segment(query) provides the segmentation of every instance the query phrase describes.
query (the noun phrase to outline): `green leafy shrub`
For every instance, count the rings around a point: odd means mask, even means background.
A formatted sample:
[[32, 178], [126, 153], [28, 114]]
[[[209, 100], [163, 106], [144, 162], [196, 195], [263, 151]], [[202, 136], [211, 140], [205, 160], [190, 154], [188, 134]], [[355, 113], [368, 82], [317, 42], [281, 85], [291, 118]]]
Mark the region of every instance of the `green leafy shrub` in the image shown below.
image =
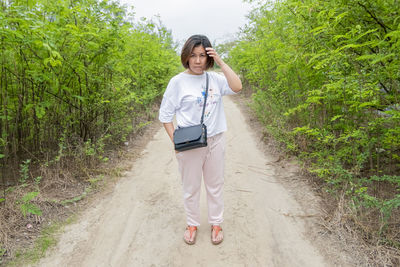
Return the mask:
[[35, 0], [31, 1], [9, 1], [0, 6], [1, 85], [0, 102], [0, 166], [6, 167], [15, 162], [21, 162], [28, 156], [34, 160], [45, 158], [50, 161], [54, 159], [57, 164], [62, 165], [62, 158], [88, 158], [90, 162], [95, 158], [103, 159], [102, 154], [106, 149], [122, 143], [137, 125], [153, 118], [152, 108], [159, 100], [170, 77], [176, 73], [179, 67], [179, 62], [170, 32], [160, 22], [144, 20], [136, 23], [129, 19], [126, 9], [114, 1], [89, 0], [85, 1], [50, 1]]
[[380, 215], [379, 233], [384, 237], [384, 231], [390, 221], [393, 226], [398, 222], [400, 190], [400, 109], [399, 105], [400, 93], [400, 39], [398, 5], [397, 1], [339, 1], [286, 0], [282, 1], [263, 1], [260, 7], [252, 11], [249, 17], [250, 22], [241, 33], [241, 38], [230, 48], [229, 61], [251, 87], [254, 108], [270, 134], [286, 145], [288, 150], [298, 154], [308, 165], [310, 171], [326, 182], [326, 190], [335, 194], [344, 191], [360, 214], [365, 210], [376, 210]]
[[23, 196], [21, 200], [17, 201], [17, 204], [19, 204], [20, 210], [25, 218], [28, 214], [37, 215], [39, 216], [43, 214], [42, 213], [41, 209], [36, 205], [32, 203], [32, 200], [38, 196], [39, 192], [29, 192]]

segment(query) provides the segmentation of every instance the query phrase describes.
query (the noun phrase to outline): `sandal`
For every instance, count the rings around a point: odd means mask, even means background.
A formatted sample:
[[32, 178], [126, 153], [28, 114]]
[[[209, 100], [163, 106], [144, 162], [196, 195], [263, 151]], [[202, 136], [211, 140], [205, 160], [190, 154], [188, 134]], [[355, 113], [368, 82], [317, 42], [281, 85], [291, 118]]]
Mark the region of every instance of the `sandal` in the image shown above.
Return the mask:
[[[184, 234], [184, 237], [183, 238], [186, 244], [191, 245], [195, 244], [197, 233], [197, 227], [195, 226], [187, 226], [185, 230], [186, 231], [184, 232], [189, 231], [189, 239], [186, 239]], [[193, 236], [193, 240], [192, 241], [190, 240], [192, 237]], [[194, 234], [194, 237], [193, 235]]]
[[223, 236], [222, 235], [222, 239], [218, 241], [213, 239], [213, 231], [215, 231], [215, 237], [218, 237], [219, 232], [223, 233], [222, 232], [222, 228], [218, 225], [212, 225], [211, 228], [211, 240], [212, 244], [216, 245], [220, 244], [223, 240]]

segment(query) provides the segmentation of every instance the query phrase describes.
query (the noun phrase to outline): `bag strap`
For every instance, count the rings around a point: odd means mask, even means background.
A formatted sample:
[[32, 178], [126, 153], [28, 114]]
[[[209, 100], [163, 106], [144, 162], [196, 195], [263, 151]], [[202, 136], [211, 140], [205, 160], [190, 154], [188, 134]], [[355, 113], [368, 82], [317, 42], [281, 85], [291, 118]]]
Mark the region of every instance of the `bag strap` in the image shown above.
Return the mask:
[[204, 103], [202, 113], [201, 120], [200, 124], [203, 124], [204, 115], [206, 104], [208, 94], [209, 78], [207, 71], [206, 74], [206, 89], [204, 99]]

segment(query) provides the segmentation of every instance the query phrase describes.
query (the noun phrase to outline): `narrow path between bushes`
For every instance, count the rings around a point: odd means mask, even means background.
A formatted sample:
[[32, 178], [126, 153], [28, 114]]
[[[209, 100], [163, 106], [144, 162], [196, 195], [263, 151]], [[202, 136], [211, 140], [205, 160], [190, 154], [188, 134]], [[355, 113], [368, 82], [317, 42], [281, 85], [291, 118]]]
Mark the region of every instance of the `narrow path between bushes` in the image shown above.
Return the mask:
[[[261, 142], [256, 138], [242, 113], [234, 102], [229, 98], [224, 98], [225, 108], [228, 121], [225, 185], [225, 221], [223, 225], [225, 240], [220, 246], [213, 246], [210, 241], [210, 228], [207, 222], [205, 192], [202, 190], [202, 224], [199, 229], [196, 245], [187, 246], [182, 239], [185, 223], [181, 189], [175, 156], [170, 142], [161, 125], [138, 159], [133, 163], [132, 168], [118, 183], [111, 194], [97, 200], [81, 215], [76, 223], [68, 226], [61, 236], [58, 244], [47, 256], [39, 262], [37, 266], [238, 266], [332, 266], [327, 257], [323, 257], [318, 246], [307, 233], [309, 217], [319, 217], [315, 203], [303, 204], [297, 202], [290, 191], [282, 184], [281, 179], [290, 179], [298, 174], [298, 169], [295, 164], [282, 165], [277, 163], [276, 158], [263, 152], [259, 147]], [[306, 196], [311, 194], [307, 188], [300, 188]]]

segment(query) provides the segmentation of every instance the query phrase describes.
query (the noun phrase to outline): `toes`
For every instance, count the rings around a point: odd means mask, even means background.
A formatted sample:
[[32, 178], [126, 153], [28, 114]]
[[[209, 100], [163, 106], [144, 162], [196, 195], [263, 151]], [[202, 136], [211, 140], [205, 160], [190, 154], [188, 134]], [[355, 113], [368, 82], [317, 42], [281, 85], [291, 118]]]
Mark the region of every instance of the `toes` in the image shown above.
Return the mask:
[[193, 235], [190, 241], [193, 242], [195, 237], [194, 235]]
[[223, 240], [223, 234], [221, 233], [219, 240], [219, 241]]
[[190, 241], [190, 239], [188, 231], [185, 231], [184, 234], [184, 238], [186, 241]]
[[223, 238], [223, 232], [222, 230], [218, 232], [218, 233], [217, 235], [215, 230], [213, 230], [212, 233], [212, 241], [216, 243], [218, 243], [222, 242]]
[[186, 240], [191, 242], [192, 240], [193, 242], [193, 237], [194, 236], [190, 237], [190, 231], [185, 231], [185, 238]]
[[218, 242], [222, 240], [223, 239], [222, 232], [219, 232], [217, 236], [216, 237], [216, 241]]
[[187, 229], [184, 233], [184, 239], [188, 242], [193, 242], [195, 239], [196, 231], [193, 232], [191, 236], [190, 233], [189, 229], [188, 231]]
[[213, 231], [212, 238], [214, 242], [218, 242], [222, 240], [223, 238], [222, 232], [220, 231], [217, 236], [215, 231]]

